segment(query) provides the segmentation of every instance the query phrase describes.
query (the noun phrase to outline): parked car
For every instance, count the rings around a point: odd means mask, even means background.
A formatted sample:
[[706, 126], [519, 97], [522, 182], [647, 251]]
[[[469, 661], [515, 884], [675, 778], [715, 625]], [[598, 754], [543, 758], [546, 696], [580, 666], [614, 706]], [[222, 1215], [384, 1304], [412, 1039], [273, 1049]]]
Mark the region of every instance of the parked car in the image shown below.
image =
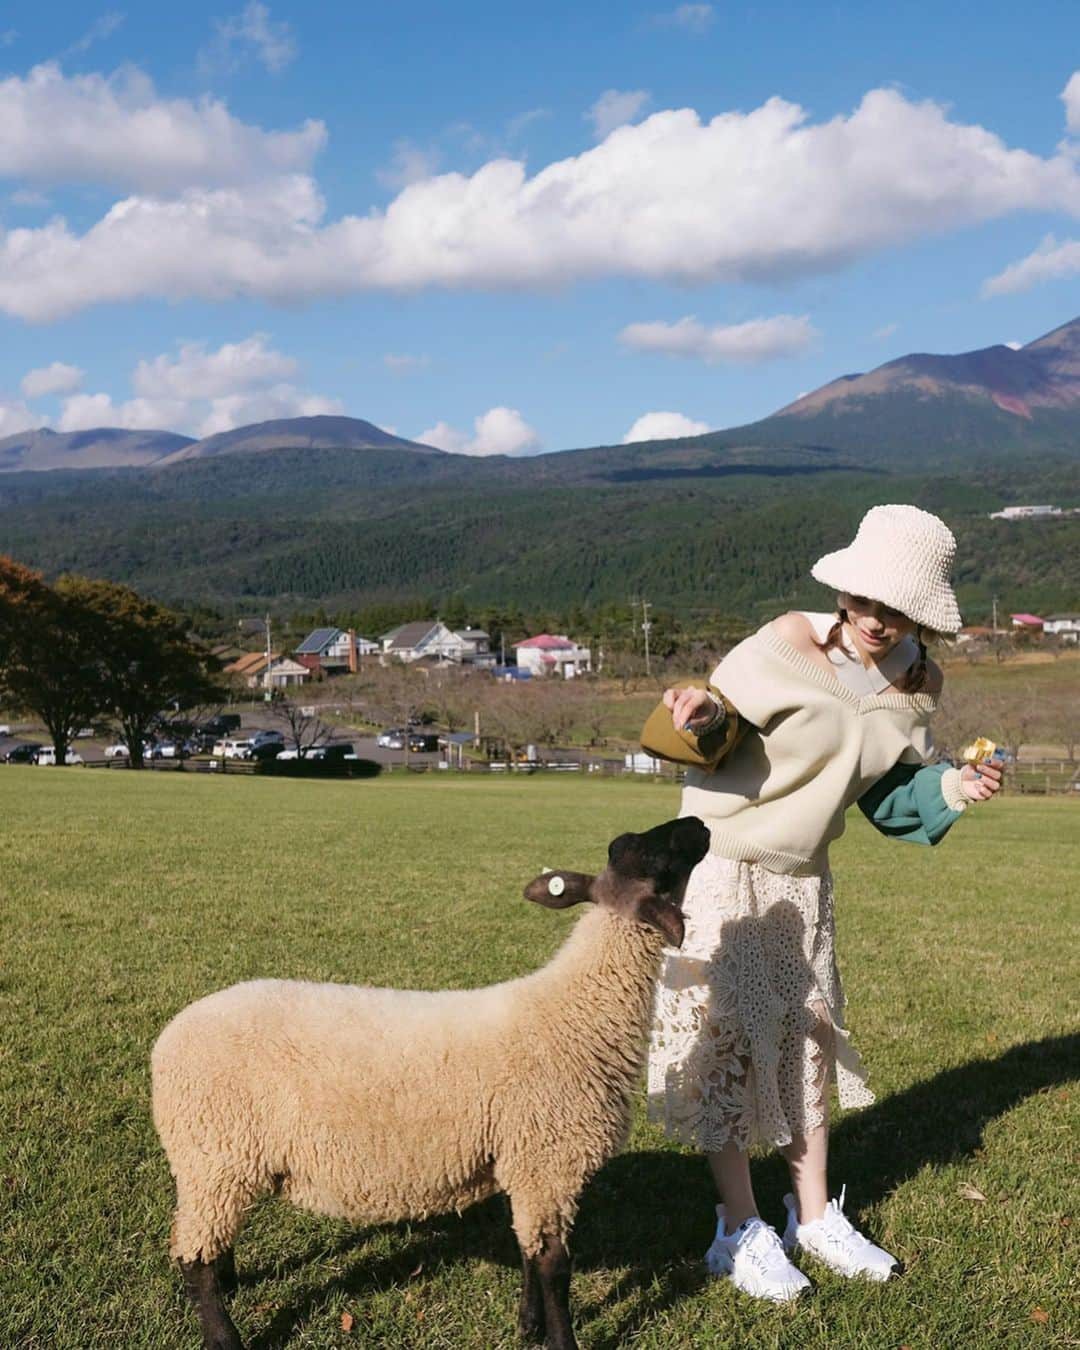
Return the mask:
[[408, 750], [412, 753], [429, 753], [437, 751], [439, 747], [439, 738], [437, 734], [416, 732], [410, 732], [408, 739]]
[[407, 732], [400, 728], [387, 728], [377, 736], [377, 743], [379, 747], [398, 750], [405, 748]]
[[38, 752], [44, 748], [40, 743], [23, 743], [14, 747], [4, 755], [4, 762], [9, 763], [35, 763]]
[[220, 714], [206, 721], [198, 730], [203, 734], [215, 736], [219, 739], [225, 737], [231, 732], [238, 730], [241, 725], [240, 714]]
[[109, 760], [120, 758], [129, 758], [129, 753], [127, 745], [123, 743], [113, 743], [105, 747], [103, 753], [105, 758]]
[[[42, 746], [37, 753], [34, 763], [40, 766], [56, 766], [57, 762], [55, 746]], [[66, 753], [64, 763], [69, 766], [74, 765], [81, 765], [85, 762], [82, 756], [69, 747]]]
[[257, 742], [253, 740], [247, 757], [259, 761], [267, 761], [286, 755], [290, 757], [295, 757], [295, 752], [286, 752], [283, 740], [267, 739]]
[[284, 747], [285, 739], [283, 732], [275, 729], [265, 729], [255, 732], [250, 738], [253, 749], [266, 744], [276, 743], [279, 747]]
[[0, 736], [7, 737], [11, 735], [11, 728], [9, 724], [0, 724]]
[[212, 752], [215, 757], [227, 759], [248, 759], [252, 741], [248, 738], [225, 738], [216, 742]]

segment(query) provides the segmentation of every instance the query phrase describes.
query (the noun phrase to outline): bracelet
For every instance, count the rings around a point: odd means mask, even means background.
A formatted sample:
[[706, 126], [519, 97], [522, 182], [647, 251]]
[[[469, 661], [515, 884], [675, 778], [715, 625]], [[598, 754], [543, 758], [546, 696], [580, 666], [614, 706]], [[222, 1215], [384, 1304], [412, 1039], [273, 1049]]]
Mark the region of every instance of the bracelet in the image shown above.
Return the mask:
[[726, 722], [728, 714], [725, 705], [708, 691], [705, 692], [715, 707], [711, 717], [704, 723], [698, 726], [685, 728], [698, 739], [707, 734], [718, 729]]

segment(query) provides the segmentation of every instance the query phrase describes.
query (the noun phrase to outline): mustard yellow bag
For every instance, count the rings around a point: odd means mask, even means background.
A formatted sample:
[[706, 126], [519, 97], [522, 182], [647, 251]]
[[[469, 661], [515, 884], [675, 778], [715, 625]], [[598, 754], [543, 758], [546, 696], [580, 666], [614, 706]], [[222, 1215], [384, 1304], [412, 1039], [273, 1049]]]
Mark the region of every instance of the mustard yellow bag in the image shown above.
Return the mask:
[[723, 722], [700, 737], [690, 730], [677, 728], [673, 722], [671, 712], [661, 700], [647, 719], [640, 736], [641, 747], [648, 754], [673, 762], [700, 767], [713, 771], [734, 746], [745, 728], [735, 708], [720, 691], [703, 680], [688, 680], [679, 686], [706, 688], [725, 708], [727, 716]]

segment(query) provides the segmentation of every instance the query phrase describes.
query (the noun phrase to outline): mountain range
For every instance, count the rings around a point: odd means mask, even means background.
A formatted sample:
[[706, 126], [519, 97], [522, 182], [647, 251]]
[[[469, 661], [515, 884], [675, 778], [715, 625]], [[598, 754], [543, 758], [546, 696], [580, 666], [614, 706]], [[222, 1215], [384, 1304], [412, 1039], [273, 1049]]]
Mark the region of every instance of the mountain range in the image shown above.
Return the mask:
[[[1043, 450], [1074, 453], [1080, 450], [1080, 317], [1020, 348], [998, 345], [958, 355], [909, 354], [864, 373], [841, 376], [757, 422], [680, 440], [595, 448], [601, 461], [632, 471], [644, 457], [654, 462], [661, 447], [674, 451], [673, 460], [699, 461], [699, 452], [779, 449], [798, 452], [827, 450], [861, 465], [874, 464], [904, 456], [906, 462], [935, 462], [943, 455]], [[157, 469], [222, 455], [287, 450], [407, 451], [431, 457], [447, 453], [394, 435], [362, 419], [337, 415], [265, 421], [196, 440], [167, 431], [132, 431], [110, 428], [65, 433], [42, 429], [0, 438], [0, 471], [150, 467]]]
[[[828, 600], [808, 577], [809, 560], [848, 541], [863, 510], [880, 501], [910, 502], [941, 514], [959, 538], [958, 592], [965, 615], [982, 622], [996, 595], [1000, 610], [1080, 610], [1080, 514], [1016, 524], [987, 517], [1005, 505], [1039, 501], [1080, 508], [1080, 319], [1017, 351], [999, 346], [960, 356], [911, 355], [867, 373], [835, 380], [758, 423], [686, 439], [594, 447], [520, 458], [455, 455], [403, 440], [353, 418], [317, 417], [258, 424], [196, 442], [165, 433], [37, 433], [0, 443], [0, 460], [13, 469], [24, 444], [29, 463], [89, 466], [0, 472], [0, 551], [53, 576], [66, 570], [115, 579], [178, 607], [235, 616], [253, 613], [310, 614], [318, 607], [363, 626], [365, 613], [423, 615], [449, 609], [482, 618], [487, 607], [521, 607], [548, 626], [606, 607], [626, 615], [628, 596], [643, 596], [679, 615], [724, 614], [751, 620], [792, 606], [817, 607]], [[109, 452], [123, 455], [124, 464], [100, 467]]]

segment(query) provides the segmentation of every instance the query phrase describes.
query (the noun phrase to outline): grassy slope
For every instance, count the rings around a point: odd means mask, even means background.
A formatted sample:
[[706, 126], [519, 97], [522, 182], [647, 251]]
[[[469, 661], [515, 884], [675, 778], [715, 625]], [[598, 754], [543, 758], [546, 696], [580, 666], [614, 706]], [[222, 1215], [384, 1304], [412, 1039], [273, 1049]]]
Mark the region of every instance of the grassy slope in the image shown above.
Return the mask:
[[[524, 904], [519, 887], [543, 865], [600, 866], [607, 838], [674, 813], [676, 791], [646, 783], [419, 779], [334, 784], [6, 769], [0, 771], [0, 816], [7, 825], [3, 879], [0, 1077], [0, 1345], [58, 1350], [194, 1348], [198, 1341], [164, 1254], [171, 1202], [169, 1178], [149, 1121], [147, 1055], [158, 1028], [193, 996], [260, 973], [433, 986], [469, 985], [515, 975], [545, 959], [572, 920]], [[818, 1293], [792, 1310], [761, 1308], [702, 1278], [700, 1256], [710, 1238], [711, 1200], [703, 1164], [638, 1120], [628, 1153], [612, 1162], [587, 1193], [575, 1239], [574, 1301], [583, 1347], [777, 1346], [1065, 1346], [1076, 1289], [1077, 1228], [1070, 1227], [1066, 1175], [1077, 1163], [1076, 1039], [1067, 1010], [1077, 988], [1075, 886], [1080, 850], [1074, 802], [1003, 801], [973, 815], [934, 853], [880, 841], [858, 820], [837, 848], [841, 948], [857, 1041], [869, 1063], [879, 1103], [835, 1127], [834, 1178], [848, 1182], [850, 1210], [909, 1264], [908, 1276], [885, 1287], [861, 1288], [814, 1270]], [[237, 1248], [242, 1277], [236, 1317], [255, 1350], [284, 1346], [488, 1347], [513, 1345], [517, 1263], [500, 1202], [454, 1218], [359, 1233], [270, 1203], [256, 1208]], [[775, 1218], [785, 1182], [776, 1159], [758, 1163], [761, 1200]], [[339, 1329], [343, 1310], [357, 1318], [351, 1339]]]

